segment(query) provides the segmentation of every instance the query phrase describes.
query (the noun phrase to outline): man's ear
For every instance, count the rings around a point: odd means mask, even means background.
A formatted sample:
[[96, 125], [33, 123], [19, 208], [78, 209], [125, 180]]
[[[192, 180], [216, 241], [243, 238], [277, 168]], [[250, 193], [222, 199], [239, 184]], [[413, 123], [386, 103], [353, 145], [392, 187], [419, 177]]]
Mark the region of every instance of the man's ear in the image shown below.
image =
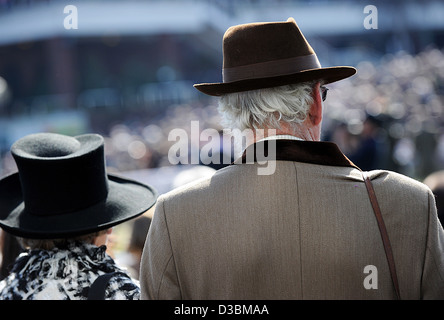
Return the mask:
[[314, 87], [312, 91], [312, 95], [313, 101], [310, 107], [309, 112], [309, 118], [311, 123], [316, 126], [320, 124], [322, 121], [322, 108], [323, 108], [321, 95], [320, 92], [320, 84], [318, 81]]

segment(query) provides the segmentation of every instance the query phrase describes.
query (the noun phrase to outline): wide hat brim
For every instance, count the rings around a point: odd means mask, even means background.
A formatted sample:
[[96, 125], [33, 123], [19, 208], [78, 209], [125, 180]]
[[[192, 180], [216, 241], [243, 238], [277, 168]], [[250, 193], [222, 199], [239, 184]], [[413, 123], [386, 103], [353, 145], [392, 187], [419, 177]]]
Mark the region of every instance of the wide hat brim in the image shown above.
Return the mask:
[[109, 188], [107, 197], [98, 203], [83, 209], [59, 215], [38, 216], [29, 213], [25, 208], [19, 175], [19, 173], [14, 173], [0, 180], [0, 227], [10, 234], [21, 237], [35, 239], [52, 239], [74, 237], [107, 229], [143, 214], [155, 204], [157, 199], [157, 191], [151, 187], [132, 180], [114, 175], [108, 174], [108, 184]]
[[213, 96], [220, 96], [226, 94], [274, 87], [311, 81], [322, 81], [323, 84], [329, 84], [352, 76], [356, 73], [356, 69], [354, 67], [344, 66], [336, 66], [334, 67], [329, 67], [307, 70], [291, 74], [278, 76], [243, 80], [231, 82], [208, 83], [196, 84], [194, 86], [195, 88], [205, 94]]

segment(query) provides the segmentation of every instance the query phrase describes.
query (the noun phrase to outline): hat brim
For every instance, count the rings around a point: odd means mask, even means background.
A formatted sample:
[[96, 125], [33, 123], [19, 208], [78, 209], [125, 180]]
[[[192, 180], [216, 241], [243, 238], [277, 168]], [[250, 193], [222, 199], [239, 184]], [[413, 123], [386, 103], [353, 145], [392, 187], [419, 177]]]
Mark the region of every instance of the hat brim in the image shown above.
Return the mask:
[[338, 66], [336, 67], [331, 67], [307, 70], [292, 74], [273, 77], [262, 78], [242, 80], [233, 82], [209, 83], [195, 84], [194, 87], [198, 90], [205, 94], [213, 96], [220, 96], [226, 94], [261, 89], [268, 88], [317, 80], [323, 81], [324, 84], [332, 83], [349, 77], [355, 74], [357, 70], [353, 67], [343, 66]]
[[147, 211], [156, 203], [157, 193], [155, 189], [141, 183], [114, 175], [108, 174], [109, 190], [106, 199], [92, 206], [79, 211], [60, 215], [40, 216], [29, 214], [24, 205], [19, 175], [15, 173], [5, 178], [0, 181], [0, 227], [7, 232], [20, 237], [35, 239], [47, 239], [68, 238], [104, 230], [136, 217]]

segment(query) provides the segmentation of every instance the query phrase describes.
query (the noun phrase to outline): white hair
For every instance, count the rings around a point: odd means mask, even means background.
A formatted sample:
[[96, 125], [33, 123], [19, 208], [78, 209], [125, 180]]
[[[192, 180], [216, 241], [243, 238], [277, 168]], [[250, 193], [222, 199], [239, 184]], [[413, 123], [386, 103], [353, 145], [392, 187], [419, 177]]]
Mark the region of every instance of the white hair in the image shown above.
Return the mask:
[[228, 127], [242, 130], [247, 129], [280, 128], [280, 121], [287, 123], [293, 128], [304, 121], [308, 115], [309, 109], [313, 101], [312, 93], [315, 82], [306, 82], [295, 84], [228, 94], [221, 96], [218, 109], [223, 118], [224, 125]]

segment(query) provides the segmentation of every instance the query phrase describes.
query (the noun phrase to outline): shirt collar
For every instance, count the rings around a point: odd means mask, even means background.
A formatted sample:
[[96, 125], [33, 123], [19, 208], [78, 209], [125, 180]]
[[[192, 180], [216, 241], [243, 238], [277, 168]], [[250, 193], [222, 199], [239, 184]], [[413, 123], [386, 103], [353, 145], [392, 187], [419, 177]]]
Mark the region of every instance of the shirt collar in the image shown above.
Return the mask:
[[292, 140], [303, 141], [305, 140], [298, 137], [290, 135], [272, 135], [274, 136], [269, 136], [259, 140], [257, 142], [269, 140]]

